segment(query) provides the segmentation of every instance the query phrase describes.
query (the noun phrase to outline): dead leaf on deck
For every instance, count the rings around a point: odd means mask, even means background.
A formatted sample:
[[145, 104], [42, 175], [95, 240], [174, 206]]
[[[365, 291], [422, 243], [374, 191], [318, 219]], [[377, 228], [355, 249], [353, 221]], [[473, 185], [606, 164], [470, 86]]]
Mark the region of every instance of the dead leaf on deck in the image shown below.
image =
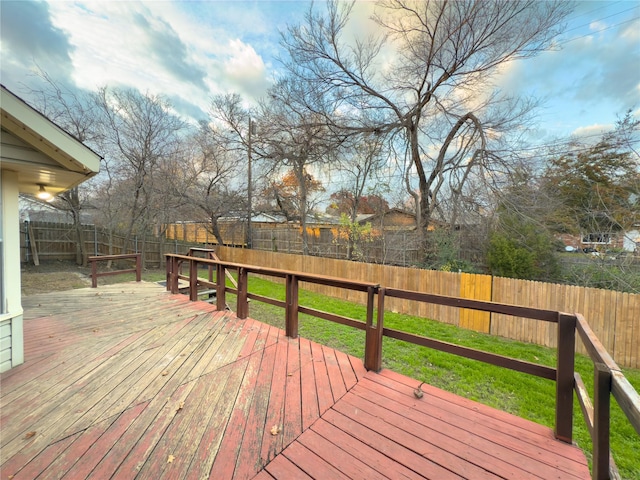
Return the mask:
[[32, 431], [25, 434], [24, 439], [28, 439], [34, 437], [36, 435], [36, 431]]
[[163, 371], [162, 374], [162, 376], [167, 376], [169, 372], [167, 371]]
[[184, 401], [180, 401], [180, 402], [176, 411], [177, 412], [178, 412], [183, 409], [184, 405]]
[[167, 461], [167, 463], [173, 463], [173, 462], [175, 458], [173, 455], [169, 455]]
[[276, 436], [274, 435], [278, 435], [281, 431], [282, 430], [280, 426], [278, 425], [274, 425], [270, 430], [271, 435]]

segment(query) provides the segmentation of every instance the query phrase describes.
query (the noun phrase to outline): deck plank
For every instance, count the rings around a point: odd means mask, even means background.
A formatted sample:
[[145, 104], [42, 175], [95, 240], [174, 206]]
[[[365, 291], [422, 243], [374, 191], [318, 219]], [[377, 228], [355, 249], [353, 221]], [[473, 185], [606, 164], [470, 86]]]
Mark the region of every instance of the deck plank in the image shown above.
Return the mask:
[[583, 453], [554, 439], [552, 430], [423, 384], [424, 398], [419, 401], [412, 394], [419, 381], [384, 370], [378, 374], [366, 371], [361, 360], [302, 338], [288, 339], [283, 331], [251, 319], [242, 320], [205, 302], [190, 302], [184, 295], [171, 295], [159, 286], [142, 282], [42, 295], [25, 299], [25, 364], [0, 375], [0, 408], [2, 433], [0, 459], [3, 478], [116, 478], [225, 479], [352, 478], [390, 479], [455, 478], [565, 478], [573, 480], [590, 478]]

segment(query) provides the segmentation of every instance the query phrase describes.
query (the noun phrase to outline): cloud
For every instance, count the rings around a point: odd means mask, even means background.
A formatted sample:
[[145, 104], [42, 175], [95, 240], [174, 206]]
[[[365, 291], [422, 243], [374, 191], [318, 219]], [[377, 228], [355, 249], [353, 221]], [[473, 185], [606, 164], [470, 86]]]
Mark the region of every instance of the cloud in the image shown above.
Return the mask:
[[240, 40], [236, 39], [229, 42], [229, 55], [224, 62], [224, 73], [227, 81], [236, 86], [238, 90], [254, 98], [258, 98], [264, 94], [269, 86], [266, 80], [266, 68], [263, 60], [256, 52], [252, 46], [246, 44]]
[[603, 134], [610, 131], [614, 128], [614, 124], [596, 124], [592, 125], [580, 127], [574, 130], [571, 134], [572, 137], [581, 137], [591, 139], [592, 143], [597, 143], [600, 139]]
[[44, 70], [62, 81], [68, 80], [72, 70], [71, 55], [73, 48], [65, 32], [54, 25], [48, 3], [39, 2], [2, 1], [0, 5], [0, 24], [3, 83], [10, 85], [24, 82], [28, 74], [34, 67], [34, 61]]
[[141, 29], [140, 37], [143, 43], [137, 47], [147, 52], [154, 61], [161, 65], [171, 74], [180, 80], [192, 83], [197, 86], [206, 89], [204, 79], [206, 75], [204, 70], [190, 61], [187, 47], [169, 24], [162, 19], [150, 14], [144, 15], [136, 11], [133, 16], [133, 23]]

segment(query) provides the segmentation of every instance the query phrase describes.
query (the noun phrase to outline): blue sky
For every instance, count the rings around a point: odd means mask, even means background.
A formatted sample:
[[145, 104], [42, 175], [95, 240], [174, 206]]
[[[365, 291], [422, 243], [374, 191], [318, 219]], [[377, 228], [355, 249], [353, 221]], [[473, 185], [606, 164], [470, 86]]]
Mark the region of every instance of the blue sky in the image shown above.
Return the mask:
[[[211, 95], [234, 91], [251, 100], [262, 96], [278, 73], [279, 35], [286, 25], [301, 21], [310, 3], [294, 1], [154, 1], [148, 2], [126, 1], [1, 1], [1, 80], [4, 85], [28, 99], [24, 85], [38, 84], [33, 72], [37, 65], [58, 82], [90, 90], [103, 85], [129, 86], [167, 96], [184, 117], [204, 118]], [[539, 111], [532, 140], [542, 143], [570, 135], [592, 135], [611, 128], [618, 116], [630, 108], [640, 117], [640, 1], [579, 1], [568, 21], [566, 31], [557, 40], [558, 48], [534, 58], [509, 64], [495, 83], [506, 92], [532, 94], [545, 101]], [[359, 2], [353, 12], [364, 23], [375, 5], [371, 2]]]

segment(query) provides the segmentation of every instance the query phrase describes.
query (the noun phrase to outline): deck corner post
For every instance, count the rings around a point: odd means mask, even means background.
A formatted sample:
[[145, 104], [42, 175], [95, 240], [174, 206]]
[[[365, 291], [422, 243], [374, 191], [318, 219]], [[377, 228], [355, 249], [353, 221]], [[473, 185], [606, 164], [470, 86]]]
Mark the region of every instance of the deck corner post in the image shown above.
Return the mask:
[[593, 443], [593, 480], [608, 480], [610, 477], [610, 398], [612, 383], [612, 374], [608, 367], [602, 363], [596, 362], [594, 365], [594, 418]]
[[90, 258], [91, 264], [91, 270], [92, 288], [97, 288], [97, 263], [96, 259], [92, 258]]
[[246, 269], [242, 267], [238, 269], [237, 307], [236, 314], [239, 319], [246, 319], [248, 316], [248, 275]]
[[225, 273], [225, 267], [221, 264], [216, 264], [216, 307], [218, 311], [222, 311], [226, 309], [226, 296]]
[[572, 443], [573, 411], [574, 375], [575, 365], [575, 346], [576, 316], [562, 313], [558, 313], [558, 335], [556, 381], [556, 407], [555, 430], [555, 437], [560, 440], [566, 443]]
[[299, 323], [298, 314], [298, 279], [296, 275], [288, 274], [286, 276], [286, 284], [285, 289], [286, 293], [285, 312], [285, 330], [286, 336], [294, 339], [298, 337], [298, 327]]
[[[384, 298], [385, 288], [369, 287], [368, 290], [365, 346], [365, 358], [364, 365], [367, 370], [378, 372], [381, 370], [383, 329], [384, 309]], [[376, 292], [378, 296], [377, 321], [375, 326], [373, 323], [374, 297]]]
[[137, 253], [135, 259], [136, 267], [136, 282], [141, 282], [142, 262], [141, 257], [141, 253]]
[[166, 273], [166, 284], [165, 282], [166, 291], [171, 291], [172, 279], [172, 258], [167, 255], [166, 257], [165, 255]]
[[194, 258], [189, 260], [189, 295], [190, 301], [198, 301], [198, 282], [197, 271], [198, 265], [197, 260]]

